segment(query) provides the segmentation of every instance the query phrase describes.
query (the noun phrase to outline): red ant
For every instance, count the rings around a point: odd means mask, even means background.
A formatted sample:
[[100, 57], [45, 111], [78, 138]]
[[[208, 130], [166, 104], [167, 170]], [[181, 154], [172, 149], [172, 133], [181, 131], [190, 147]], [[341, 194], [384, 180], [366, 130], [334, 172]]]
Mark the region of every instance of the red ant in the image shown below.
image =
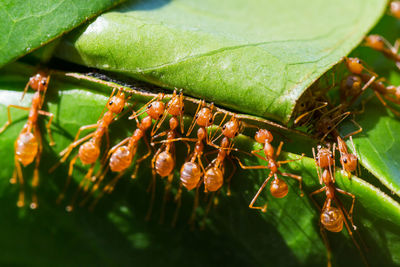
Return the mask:
[[[160, 220], [161, 223], [163, 221], [165, 205], [171, 187], [173, 176], [173, 171], [176, 163], [175, 156], [175, 147], [174, 143], [170, 141], [177, 137], [176, 129], [181, 125], [181, 129], [183, 133], [183, 122], [182, 118], [184, 109], [183, 96], [182, 94], [178, 95], [174, 91], [174, 95], [168, 103], [165, 115], [161, 118], [159, 125], [156, 129], [158, 129], [168, 113], [172, 115], [169, 121], [169, 130], [164, 131], [152, 137], [152, 145], [159, 143], [163, 143], [159, 149], [156, 152], [151, 161], [152, 171], [152, 180], [149, 188], [152, 192], [151, 201], [146, 218], [148, 221], [151, 215], [154, 202], [156, 181], [156, 177], [157, 173], [161, 178], [167, 177], [167, 184], [165, 185], [164, 198]], [[154, 142], [153, 140], [166, 135], [166, 142], [158, 141]], [[190, 146], [186, 143], [188, 147], [188, 154], [190, 151]], [[179, 115], [180, 120], [177, 119]]]
[[[320, 221], [320, 229], [323, 240], [327, 248], [328, 266], [331, 266], [331, 253], [329, 244], [324, 229], [333, 232], [341, 232], [343, 228], [343, 222], [345, 225], [347, 230], [364, 261], [366, 261], [360, 247], [354, 238], [353, 233], [349, 226], [348, 220], [355, 231], [358, 228], [354, 225], [352, 216], [355, 202], [355, 195], [338, 188], [334, 186], [335, 180], [335, 175], [334, 156], [335, 146], [333, 146], [333, 154], [329, 148], [324, 148], [319, 145], [316, 157], [314, 147], [313, 152], [320, 184], [324, 184], [323, 187], [309, 194], [315, 205], [321, 210]], [[352, 198], [352, 203], [349, 211], [346, 210], [340, 200], [336, 196], [335, 192], [337, 192]], [[326, 199], [322, 208], [321, 209], [312, 196], [320, 193], [326, 191]], [[337, 206], [333, 208], [332, 203]]]
[[152, 126], [152, 120], [158, 121], [164, 112], [165, 107], [162, 101], [163, 95], [159, 95], [144, 105], [147, 116], [143, 118], [141, 122], [137, 120], [138, 115], [134, 110], [132, 116], [128, 119], [136, 119], [137, 127], [132, 136], [126, 138], [109, 150], [106, 160], [110, 158], [108, 167], [106, 169], [102, 174], [92, 189], [92, 193], [96, 191], [109, 169], [114, 172], [119, 172], [119, 174], [111, 181], [106, 185], [100, 194], [92, 204], [91, 207], [92, 210], [102, 196], [104, 192], [111, 193], [119, 179], [123, 176], [127, 168], [131, 165], [133, 158], [136, 153], [138, 143], [140, 139], [144, 139], [148, 148], [148, 152], [140, 158], [135, 161], [135, 169], [132, 175], [133, 180], [135, 178], [141, 162], [150, 156], [151, 152], [151, 149], [145, 136], [145, 132]]
[[[355, 95], [350, 103], [353, 103], [358, 96], [366, 89], [369, 87], [372, 89], [379, 100], [385, 107], [390, 109], [395, 115], [400, 116], [400, 112], [399, 112], [387, 104], [383, 98], [383, 97], [387, 100], [400, 105], [400, 87], [390, 86], [386, 86], [380, 81], [375, 81], [378, 76], [374, 73], [366, 69], [358, 58], [345, 58], [347, 67], [348, 67], [349, 71], [356, 75], [360, 77], [365, 84], [361, 90], [359, 94]], [[364, 73], [364, 69], [367, 73]]]
[[32, 183], [32, 200], [30, 206], [31, 209], [36, 209], [38, 206], [38, 201], [36, 193], [36, 189], [39, 184], [39, 167], [41, 155], [43, 148], [42, 139], [38, 123], [38, 116], [41, 115], [48, 116], [50, 119], [46, 126], [50, 141], [50, 147], [55, 144], [52, 137], [50, 128], [54, 115], [51, 113], [41, 110], [50, 79], [50, 76], [43, 72], [38, 72], [36, 75], [32, 76], [26, 85], [21, 100], [23, 99], [29, 87], [36, 91], [34, 95], [33, 95], [31, 107], [26, 107], [14, 105], [7, 105], [8, 116], [8, 120], [4, 126], [0, 130], [1, 134], [12, 122], [10, 108], [14, 108], [29, 111], [28, 119], [14, 144], [15, 150], [14, 158], [15, 166], [10, 182], [14, 184], [18, 181], [20, 186], [19, 195], [17, 203], [17, 207], [23, 207], [25, 202], [24, 189], [24, 182], [21, 165], [26, 166], [30, 164], [36, 159]]
[[[281, 141], [276, 152], [271, 144], [273, 137], [272, 133], [265, 129], [261, 129], [256, 132], [255, 137], [255, 141], [265, 146], [261, 149], [251, 151], [251, 154], [262, 160], [269, 162], [267, 166], [263, 165], [253, 166], [245, 166], [238, 157], [237, 159], [242, 169], [269, 169], [270, 173], [250, 203], [249, 207], [253, 209], [259, 209], [263, 212], [266, 212], [267, 204], [263, 206], [254, 206], [254, 205], [260, 194], [267, 184], [272, 177], [274, 178], [270, 187], [270, 191], [273, 196], [277, 198], [282, 198], [286, 196], [288, 192], [288, 187], [285, 181], [277, 177], [279, 175], [295, 179], [299, 181], [299, 188], [301, 192], [301, 196], [303, 196], [302, 187], [302, 177], [300, 176], [288, 173], [282, 173], [279, 169], [282, 164], [284, 164], [295, 161], [300, 160], [304, 155], [297, 159], [293, 160], [280, 161], [276, 161], [280, 154], [283, 143]], [[262, 149], [265, 155], [264, 157], [258, 154]]]
[[[167, 143], [179, 141], [185, 141], [196, 142], [194, 151], [182, 166], [180, 172], [180, 178], [181, 184], [189, 191], [197, 187], [193, 209], [190, 221], [193, 222], [195, 215], [195, 211], [198, 204], [198, 188], [200, 187], [201, 181], [205, 171], [201, 158], [204, 150], [204, 142], [209, 143], [209, 138], [207, 134], [207, 128], [212, 125], [214, 118], [212, 110], [214, 106], [212, 103], [210, 107], [206, 106], [204, 100], [200, 101], [190, 126], [186, 134], [186, 137], [190, 135], [196, 124], [199, 126], [197, 133], [197, 138], [177, 138], [160, 141], [160, 143]], [[176, 197], [177, 207], [172, 224], [173, 226], [176, 221], [180, 205], [181, 195], [182, 191], [180, 186]]]
[[[118, 94], [114, 95], [116, 89], [114, 88], [108, 102], [105, 107], [109, 110], [100, 118], [96, 124], [82, 126], [78, 131], [73, 142], [58, 155], [62, 156], [59, 162], [50, 169], [49, 172], [53, 172], [61, 163], [65, 162], [68, 157], [75, 147], [80, 145], [78, 154], [70, 161], [69, 166], [68, 177], [64, 189], [58, 198], [57, 202], [59, 202], [63, 199], [70, 182], [72, 175], [74, 165], [78, 157], [84, 165], [90, 164], [91, 165], [85, 177], [82, 179], [75, 195], [76, 196], [84, 183], [92, 178], [92, 173], [96, 162], [100, 154], [100, 147], [103, 136], [106, 135], [107, 147], [108, 150], [109, 144], [108, 128], [118, 113], [119, 115], [124, 109], [126, 101], [125, 95], [122, 89], [118, 90]], [[96, 128], [94, 132], [87, 135], [79, 140], [80, 133], [85, 130]], [[66, 207], [67, 211], [72, 211], [73, 207], [71, 204]]]
[[390, 12], [395, 18], [400, 19], [400, 1], [392, 1], [390, 4]]
[[395, 61], [397, 67], [400, 69], [400, 56], [398, 53], [400, 42], [396, 41], [394, 46], [390, 46], [392, 45], [385, 39], [382, 36], [378, 35], [370, 35], [365, 38], [365, 45], [377, 51], [379, 51], [383, 53], [386, 57], [394, 61]]

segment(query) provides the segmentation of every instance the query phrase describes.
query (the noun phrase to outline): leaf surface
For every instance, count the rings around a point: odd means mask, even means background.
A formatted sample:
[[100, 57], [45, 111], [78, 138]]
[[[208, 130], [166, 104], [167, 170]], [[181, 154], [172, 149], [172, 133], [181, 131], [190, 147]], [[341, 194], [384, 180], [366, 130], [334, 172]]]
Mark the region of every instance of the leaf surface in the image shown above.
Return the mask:
[[106, 0], [39, 0], [6, 0], [0, 2], [0, 67], [11, 61], [28, 53], [58, 37], [103, 11], [123, 1], [121, 0], [114, 0], [110, 1]]
[[241, 112], [274, 119], [285, 123], [289, 120], [297, 100], [308, 86], [351, 51], [378, 20], [386, 8], [387, 0], [324, 1], [320, 0], [288, 1], [243, 1], [239, 0], [219, 1], [208, 0], [199, 2], [194, 0], [176, 1], [153, 0], [151, 1], [130, 1], [116, 10], [102, 15], [93, 22], [67, 38], [59, 48], [58, 56], [64, 59], [88, 66], [120, 73], [167, 88], [182, 88], [186, 94], [206, 99]]

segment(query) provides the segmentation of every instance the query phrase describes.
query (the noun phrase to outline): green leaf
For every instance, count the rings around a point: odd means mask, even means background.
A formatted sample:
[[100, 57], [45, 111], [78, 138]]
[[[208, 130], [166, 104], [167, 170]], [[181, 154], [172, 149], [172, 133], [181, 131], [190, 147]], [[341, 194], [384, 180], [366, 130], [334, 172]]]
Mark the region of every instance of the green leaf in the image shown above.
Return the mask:
[[142, 2], [132, 1], [118, 9], [100, 16], [92, 23], [67, 38], [59, 48], [58, 56], [64, 59], [88, 66], [116, 72], [149, 82], [166, 88], [183, 87], [185, 94], [205, 99], [242, 112], [275, 119], [287, 123], [292, 113], [297, 100], [305, 90], [319, 77], [353, 49], [381, 16], [386, 7], [387, 0], [322, 1], [318, 0], [290, 1], [186, 1], [168, 1], [155, 0]]
[[121, 0], [86, 0], [82, 1], [72, 0], [31, 0], [27, 1], [23, 0], [6, 0], [0, 2], [0, 67], [11, 61], [24, 55], [51, 41], [105, 10], [123, 1]]
[[[248, 171], [238, 170], [232, 181], [232, 196], [227, 198], [225, 189], [218, 195], [219, 205], [211, 210], [205, 230], [190, 231], [186, 223], [192, 210], [193, 193], [183, 192], [181, 210], [177, 226], [171, 229], [169, 224], [177, 205], [171, 200], [167, 204], [165, 225], [158, 225], [164, 182], [158, 178], [155, 211], [150, 222], [144, 220], [150, 198], [146, 191], [151, 175], [148, 161], [141, 167], [138, 179], [132, 181], [129, 176], [123, 177], [112, 195], [103, 198], [93, 213], [78, 207], [74, 213], [66, 213], [61, 206], [55, 206], [55, 200], [65, 182], [67, 171], [66, 163], [53, 174], [48, 174], [48, 170], [58, 159], [57, 153], [70, 143], [79, 127], [97, 121], [111, 88], [97, 83], [80, 81], [53, 73], [44, 108], [55, 114], [53, 134], [57, 144], [52, 149], [48, 145], [48, 139], [43, 127], [43, 134], [46, 139], [40, 172], [41, 180], [39, 189], [40, 205], [38, 210], [18, 209], [13, 205], [17, 197], [17, 186], [10, 185], [8, 181], [13, 169], [13, 143], [27, 119], [27, 112], [12, 110], [13, 123], [0, 137], [2, 166], [0, 174], [0, 205], [3, 215], [7, 220], [0, 220], [0, 234], [4, 237], [0, 243], [5, 257], [0, 257], [0, 262], [7, 264], [49, 265], [58, 262], [68, 265], [83, 265], [97, 263], [103, 265], [127, 265], [133, 261], [141, 265], [229, 265], [317, 265], [321, 266], [326, 260], [324, 245], [319, 234], [318, 221], [318, 211], [306, 195], [319, 188], [314, 160], [307, 158], [291, 163], [282, 170], [303, 176], [305, 196], [300, 198], [297, 181], [288, 180], [290, 192], [284, 199], [273, 199], [266, 189], [261, 195], [257, 203], [262, 204], [268, 200], [268, 212], [264, 214], [248, 208], [248, 204], [266, 177], [267, 172], [258, 170]], [[339, 187], [357, 196], [354, 218], [363, 239], [369, 248], [367, 257], [371, 265], [391, 265], [400, 264], [398, 231], [400, 224], [400, 207], [398, 203], [371, 185], [355, 177], [351, 180], [341, 177], [339, 170], [336, 176]], [[21, 65], [14, 65], [0, 71], [0, 126], [6, 121], [6, 106], [10, 104], [29, 105], [32, 92], [27, 95], [23, 103], [19, 102], [23, 87], [33, 71]], [[361, 258], [345, 231], [341, 233], [328, 233], [336, 265], [362, 266]], [[110, 126], [112, 145], [131, 134], [135, 127], [133, 122], [122, 118]], [[308, 150], [311, 143], [300, 136], [296, 139], [287, 140], [284, 128], [275, 127], [273, 144], [277, 145], [282, 134], [285, 150], [305, 150], [299, 143], [308, 142]], [[74, 179], [67, 197], [69, 202], [79, 182], [87, 168], [78, 164], [74, 171]], [[242, 150], [249, 151], [260, 147], [244, 135], [237, 138], [236, 143]], [[32, 166], [24, 169], [27, 197], [31, 191]], [[246, 165], [257, 165], [266, 163], [237, 153]], [[142, 103], [153, 96], [146, 93], [135, 93], [132, 100]], [[198, 219], [200, 225], [207, 201], [201, 198]], [[183, 151], [178, 158], [177, 166], [182, 165], [186, 155]], [[283, 153], [282, 159], [296, 159], [298, 155]], [[254, 122], [261, 127], [274, 127], [259, 121]], [[191, 113], [195, 106], [188, 101], [189, 110], [184, 112]], [[325, 198], [322, 193], [317, 200], [321, 206]], [[178, 187], [176, 178], [172, 189], [175, 194]], [[185, 150], [183, 144], [178, 144], [178, 151]], [[342, 198], [347, 208], [350, 203]], [[40, 121], [44, 127], [43, 117]]]

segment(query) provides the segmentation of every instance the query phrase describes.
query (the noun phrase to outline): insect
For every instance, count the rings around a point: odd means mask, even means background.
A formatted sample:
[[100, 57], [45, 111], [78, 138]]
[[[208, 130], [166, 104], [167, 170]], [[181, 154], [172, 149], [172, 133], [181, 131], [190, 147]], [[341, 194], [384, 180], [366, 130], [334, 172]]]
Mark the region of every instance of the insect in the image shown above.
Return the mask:
[[107, 168], [103, 172], [92, 189], [92, 193], [96, 191], [103, 180], [106, 174], [109, 169], [114, 172], [119, 172], [108, 184], [106, 184], [100, 194], [91, 205], [92, 210], [104, 193], [111, 193], [114, 189], [115, 185], [124, 174], [127, 169], [131, 164], [136, 153], [138, 142], [143, 138], [148, 148], [148, 152], [140, 158], [135, 161], [135, 169], [132, 175], [132, 178], [136, 178], [140, 163], [150, 156], [151, 150], [145, 135], [146, 131], [151, 127], [153, 120], [158, 121], [164, 112], [165, 107], [163, 102], [161, 100], [163, 96], [159, 95], [142, 107], [146, 107], [146, 113], [149, 114], [140, 121], [137, 118], [138, 114], [134, 111], [130, 119], [135, 119], [137, 123], [137, 128], [131, 136], [126, 138], [109, 150], [106, 160], [110, 159]]
[[[152, 143], [153, 147], [157, 142], [153, 140], [166, 135], [167, 142], [163, 143], [153, 156], [151, 164], [152, 168], [152, 180], [149, 188], [151, 189], [151, 200], [148, 212], [146, 217], [148, 221], [151, 215], [154, 202], [155, 193], [156, 177], [157, 173], [162, 178], [167, 177], [167, 182], [165, 186], [163, 203], [161, 211], [160, 222], [163, 221], [166, 201], [168, 197], [172, 182], [173, 176], [173, 171], [176, 163], [175, 156], [175, 143], [170, 141], [177, 137], [177, 132], [176, 130], [180, 124], [183, 130], [183, 126], [181, 122], [184, 109], [183, 97], [181, 93], [178, 97], [175, 93], [173, 98], [169, 101], [167, 111], [172, 116], [169, 120], [169, 130], [164, 131], [152, 137]], [[190, 146], [186, 143], [188, 147], [188, 154], [190, 151]], [[163, 119], [161, 117], [160, 124], [162, 123]], [[166, 115], [163, 115], [164, 120]], [[180, 121], [178, 118], [180, 115]]]
[[[348, 152], [348, 149], [346, 144], [342, 138], [338, 135], [337, 138], [338, 149], [340, 153], [340, 162], [342, 166], [342, 170], [345, 172], [346, 176], [350, 178], [351, 177], [351, 173], [357, 170], [358, 162], [358, 158], [357, 154], [353, 154]], [[350, 136], [350, 141], [352, 145], [354, 153], [356, 151], [352, 138], [352, 136]]]
[[386, 102], [383, 98], [393, 103], [400, 104], [400, 87], [392, 86], [385, 86], [382, 81], [376, 80], [377, 74], [374, 73], [365, 68], [362, 63], [358, 58], [345, 58], [346, 64], [350, 72], [360, 77], [363, 82], [365, 83], [359, 94], [355, 96], [351, 103], [353, 103], [358, 96], [366, 89], [369, 87], [373, 90], [375, 94], [383, 106], [391, 110], [396, 116], [400, 116], [400, 112], [396, 110], [386, 103]]
[[[68, 157], [75, 147], [79, 146], [79, 153], [70, 160], [67, 180], [63, 190], [59, 196], [57, 201], [58, 203], [62, 201], [69, 185], [72, 175], [75, 162], [79, 158], [84, 165], [90, 165], [90, 168], [84, 178], [82, 179], [73, 199], [77, 195], [84, 184], [85, 183], [91, 180], [95, 164], [100, 155], [100, 149], [102, 140], [104, 135], [106, 136], [107, 151], [108, 150], [109, 144], [108, 128], [118, 114], [122, 112], [125, 106], [126, 98], [122, 89], [119, 89], [117, 93], [115, 93], [116, 89], [114, 88], [110, 97], [106, 105], [107, 110], [99, 119], [96, 124], [82, 126], [78, 131], [73, 142], [59, 154], [62, 157], [57, 164], [52, 167], [49, 172], [53, 172], [61, 163], [65, 162]], [[97, 129], [93, 132], [80, 139], [79, 138], [80, 134], [82, 131], [95, 128]], [[67, 211], [72, 211], [73, 206], [69, 205], [66, 207]]]
[[[289, 173], [282, 173], [279, 169], [282, 164], [284, 164], [295, 161], [300, 160], [304, 155], [297, 159], [292, 160], [280, 161], [276, 160], [280, 155], [283, 142], [281, 142], [276, 152], [271, 143], [273, 140], [273, 136], [270, 131], [265, 129], [261, 129], [256, 132], [255, 137], [255, 141], [263, 145], [263, 148], [261, 149], [251, 151], [251, 154], [262, 160], [269, 162], [267, 166], [263, 165], [253, 166], [246, 166], [241, 162], [239, 158], [236, 158], [243, 169], [269, 169], [270, 173], [256, 194], [253, 198], [249, 206], [252, 209], [259, 209], [263, 212], [266, 212], [267, 208], [267, 203], [264, 204], [264, 206], [254, 206], [255, 203], [263, 189], [265, 188], [271, 178], [274, 177], [270, 187], [271, 195], [277, 198], [281, 198], [285, 197], [288, 193], [288, 186], [285, 181], [279, 178], [278, 175], [295, 179], [299, 182], [299, 188], [301, 192], [301, 196], [303, 196], [302, 187], [302, 177], [300, 176]], [[258, 154], [262, 149], [264, 153], [264, 157]]]
[[400, 19], [400, 1], [392, 1], [390, 4], [390, 12], [395, 18]]
[[29, 87], [36, 91], [34, 95], [33, 95], [31, 107], [26, 107], [14, 105], [10, 105], [7, 107], [8, 113], [8, 120], [4, 126], [0, 129], [0, 133], [4, 132], [7, 127], [12, 123], [10, 109], [13, 108], [29, 111], [28, 119], [14, 144], [15, 151], [14, 158], [15, 166], [13, 174], [10, 180], [11, 184], [19, 183], [19, 195], [17, 203], [17, 207], [23, 207], [25, 204], [24, 187], [24, 182], [21, 165], [26, 166], [30, 164], [35, 160], [35, 164], [32, 182], [32, 199], [30, 204], [30, 208], [35, 209], [38, 207], [38, 201], [36, 193], [36, 190], [39, 184], [39, 166], [43, 148], [42, 139], [38, 123], [38, 116], [41, 115], [48, 116], [49, 120], [46, 126], [50, 141], [50, 147], [55, 144], [52, 137], [50, 128], [54, 115], [51, 113], [41, 110], [50, 79], [50, 75], [43, 72], [38, 72], [36, 75], [32, 76], [26, 85], [21, 100], [22, 100]]
[[213, 103], [208, 108], [203, 100], [200, 101], [195, 114], [188, 131], [185, 135], [189, 137], [196, 124], [199, 126], [197, 133], [197, 138], [184, 138], [184, 137], [160, 141], [160, 143], [164, 143], [180, 141], [196, 142], [194, 149], [180, 169], [180, 186], [177, 194], [174, 200], [178, 203], [172, 223], [173, 226], [176, 221], [181, 201], [182, 186], [186, 188], [189, 191], [196, 188], [196, 194], [192, 211], [190, 222], [193, 222], [195, 218], [195, 213], [198, 203], [198, 190], [201, 184], [202, 179], [205, 172], [201, 157], [203, 155], [205, 143], [208, 143], [209, 139], [207, 132], [207, 128], [212, 125], [214, 119], [213, 112]]
[[[359, 251], [364, 261], [366, 261], [359, 245], [354, 238], [353, 233], [349, 225], [351, 225], [355, 231], [358, 228], [354, 225], [352, 216], [356, 198], [355, 195], [338, 188], [334, 186], [335, 180], [335, 176], [334, 155], [335, 147], [334, 145], [332, 151], [328, 148], [324, 148], [319, 146], [317, 150], [317, 155], [315, 155], [315, 151], [313, 147], [314, 161], [315, 159], [320, 185], [324, 184], [323, 187], [309, 194], [310, 197], [321, 212], [319, 221], [320, 223], [322, 237], [327, 248], [328, 264], [329, 266], [331, 259], [331, 253], [326, 234], [323, 229], [325, 229], [331, 232], [341, 232], [344, 224], [355, 245]], [[336, 192], [348, 196], [352, 198], [352, 203], [349, 211], [347, 211], [340, 200], [336, 195]], [[321, 209], [317, 203], [313, 198], [314, 195], [324, 192], [326, 193], [326, 199]]]
[[379, 35], [370, 35], [365, 38], [365, 45], [377, 51], [379, 51], [383, 53], [386, 57], [394, 61], [395, 61], [397, 67], [400, 68], [400, 56], [398, 53], [400, 42], [396, 41], [393, 47], [386, 39]]

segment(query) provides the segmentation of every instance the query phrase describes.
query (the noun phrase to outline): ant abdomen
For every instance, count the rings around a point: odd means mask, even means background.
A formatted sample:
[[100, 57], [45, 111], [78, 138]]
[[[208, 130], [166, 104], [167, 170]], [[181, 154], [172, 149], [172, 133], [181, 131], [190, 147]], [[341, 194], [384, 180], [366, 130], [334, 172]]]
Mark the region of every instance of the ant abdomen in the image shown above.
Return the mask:
[[17, 159], [25, 166], [29, 165], [35, 158], [37, 154], [38, 150], [38, 145], [37, 138], [30, 132], [25, 132], [27, 133], [20, 134], [18, 138], [15, 143], [15, 154]]
[[166, 151], [164, 151], [159, 154], [158, 154], [156, 159], [155, 162], [155, 168], [157, 173], [162, 177], [168, 176], [173, 170], [175, 165], [175, 161], [170, 153]]
[[277, 178], [272, 181], [270, 188], [271, 195], [275, 197], [276, 198], [281, 198], [285, 197], [288, 193], [288, 186], [284, 180]]
[[120, 147], [111, 155], [109, 164], [110, 168], [113, 172], [120, 172], [124, 170], [129, 167], [132, 161], [133, 153], [131, 153], [131, 152], [127, 146], [124, 146]]
[[201, 169], [198, 164], [197, 164], [193, 162], [186, 162], [182, 167], [180, 173], [180, 179], [182, 183], [187, 189], [187, 190], [191, 190], [195, 188], [198, 184], [200, 180], [202, 174]]
[[208, 191], [213, 192], [218, 190], [223, 184], [223, 174], [221, 170], [219, 168], [215, 167], [208, 168], [204, 176], [205, 190]]
[[100, 154], [100, 150], [98, 146], [95, 143], [91, 141], [88, 141], [86, 142], [80, 146], [78, 155], [80, 159], [83, 164], [91, 164], [95, 162], [99, 156]]
[[320, 218], [322, 224], [328, 231], [335, 232], [340, 232], [343, 228], [343, 218], [342, 214], [339, 209], [338, 209], [334, 207], [328, 207], [322, 211]]

